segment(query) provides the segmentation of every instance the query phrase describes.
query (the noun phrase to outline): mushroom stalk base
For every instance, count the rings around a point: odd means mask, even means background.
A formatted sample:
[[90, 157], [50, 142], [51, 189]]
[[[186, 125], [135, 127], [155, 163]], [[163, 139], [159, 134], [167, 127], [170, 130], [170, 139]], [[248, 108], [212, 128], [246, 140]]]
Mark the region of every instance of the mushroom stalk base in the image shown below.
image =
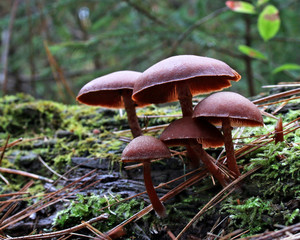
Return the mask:
[[166, 217], [166, 211], [164, 206], [160, 200], [159, 199], [153, 185], [151, 175], [151, 165], [150, 161], [145, 161], [143, 162], [144, 176], [144, 181], [147, 193], [152, 204], [153, 208], [159, 217], [163, 218]]
[[224, 136], [224, 143], [226, 152], [228, 169], [234, 173], [235, 177], [239, 177], [240, 176], [240, 172], [237, 164], [236, 161], [233, 144], [232, 137], [231, 129], [230, 120], [229, 118], [224, 118], [222, 121], [222, 129]]
[[127, 113], [127, 117], [129, 126], [130, 126], [131, 132], [134, 138], [142, 135], [142, 131], [139, 124], [138, 119], [136, 114], [135, 103], [131, 98], [131, 91], [129, 91], [123, 90], [123, 94], [122, 95], [125, 107], [125, 109]]

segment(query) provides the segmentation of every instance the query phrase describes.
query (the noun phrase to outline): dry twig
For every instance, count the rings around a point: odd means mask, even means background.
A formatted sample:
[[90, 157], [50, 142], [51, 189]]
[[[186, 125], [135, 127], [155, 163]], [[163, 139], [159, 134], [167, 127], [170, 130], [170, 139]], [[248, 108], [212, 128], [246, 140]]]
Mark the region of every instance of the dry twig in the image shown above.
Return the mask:
[[36, 179], [46, 181], [46, 182], [53, 183], [53, 180], [47, 178], [42, 176], [36, 175], [38, 174], [29, 173], [24, 171], [18, 170], [13, 169], [5, 168], [0, 167], [0, 172], [14, 174], [20, 175]]

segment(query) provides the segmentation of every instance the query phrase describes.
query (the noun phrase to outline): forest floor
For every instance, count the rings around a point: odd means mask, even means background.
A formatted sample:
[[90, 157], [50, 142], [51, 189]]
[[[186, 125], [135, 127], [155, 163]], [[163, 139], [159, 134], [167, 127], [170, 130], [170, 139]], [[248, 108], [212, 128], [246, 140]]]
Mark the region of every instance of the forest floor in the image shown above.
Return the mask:
[[[171, 148], [172, 155], [171, 159], [163, 159], [152, 163], [152, 177], [158, 194], [161, 198], [167, 210], [167, 218], [159, 219], [152, 209], [144, 187], [142, 167], [138, 164], [127, 165], [120, 162], [122, 152], [131, 138], [126, 118], [120, 111], [80, 105], [66, 105], [51, 101], [37, 100], [27, 95], [6, 96], [0, 99], [0, 178], [0, 239], [108, 239], [107, 234], [113, 239], [119, 234], [121, 239], [173, 239], [181, 233], [183, 239], [300, 239], [300, 127], [299, 123], [300, 109], [299, 91], [290, 95], [285, 93], [290, 90], [281, 88], [277, 97], [266, 99], [264, 97], [278, 93], [263, 93], [255, 98], [260, 109], [264, 111], [264, 127], [233, 129], [235, 149], [242, 176], [224, 189], [210, 176], [204, 166], [194, 170], [189, 168], [184, 147]], [[177, 103], [165, 105], [153, 105], [138, 109], [137, 113], [145, 135], [159, 136], [164, 128], [181, 114]], [[284, 142], [274, 143], [275, 127], [280, 116], [283, 120]], [[221, 162], [226, 158], [222, 147], [217, 149], [207, 149], [208, 153]], [[201, 99], [193, 99], [196, 104]]]

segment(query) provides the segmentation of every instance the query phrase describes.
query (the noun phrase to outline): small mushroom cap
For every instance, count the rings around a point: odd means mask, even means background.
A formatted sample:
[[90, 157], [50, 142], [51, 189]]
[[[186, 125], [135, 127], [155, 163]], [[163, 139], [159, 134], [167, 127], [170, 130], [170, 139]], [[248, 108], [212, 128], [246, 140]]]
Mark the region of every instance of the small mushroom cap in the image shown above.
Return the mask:
[[183, 118], [173, 121], [161, 134], [160, 138], [166, 145], [171, 146], [180, 146], [189, 144], [189, 140], [193, 139], [197, 139], [197, 140], [204, 148], [213, 147], [219, 147], [224, 145], [224, 138], [221, 132], [217, 128], [207, 121], [203, 119], [194, 119], [190, 117], [183, 117]]
[[230, 81], [239, 81], [241, 77], [239, 74], [225, 63], [221, 61], [211, 58], [192, 55], [178, 55], [163, 60], [153, 65], [142, 73], [134, 87], [133, 94], [133, 99], [136, 101], [148, 103], [162, 103], [176, 101], [178, 100], [176, 89], [176, 82], [185, 81], [188, 85], [193, 96], [194, 95], [205, 93], [209, 93], [213, 91], [218, 91], [231, 86]]
[[[100, 106], [108, 108], [124, 108], [124, 103], [121, 95], [122, 91], [129, 91], [132, 93], [136, 79], [142, 74], [139, 72], [127, 70], [123, 71], [119, 71], [108, 74], [95, 79], [89, 82], [81, 88], [78, 94], [76, 99], [81, 103], [88, 105], [96, 106]], [[137, 103], [137, 106], [144, 106], [142, 104]]]
[[201, 101], [197, 104], [194, 110], [193, 117], [196, 118], [200, 117], [204, 117], [210, 122], [216, 125], [222, 125], [222, 118], [230, 118], [231, 126], [235, 127], [246, 126], [254, 127], [263, 125], [263, 119], [261, 114], [258, 108], [249, 100], [241, 95], [237, 93], [231, 92], [219, 92], [210, 95]]
[[140, 161], [138, 162], [144, 161], [161, 158], [167, 158], [171, 157], [171, 154], [168, 148], [163, 142], [156, 138], [155, 137], [143, 135], [135, 138], [127, 145], [123, 151], [121, 159], [124, 162], [135, 162]]

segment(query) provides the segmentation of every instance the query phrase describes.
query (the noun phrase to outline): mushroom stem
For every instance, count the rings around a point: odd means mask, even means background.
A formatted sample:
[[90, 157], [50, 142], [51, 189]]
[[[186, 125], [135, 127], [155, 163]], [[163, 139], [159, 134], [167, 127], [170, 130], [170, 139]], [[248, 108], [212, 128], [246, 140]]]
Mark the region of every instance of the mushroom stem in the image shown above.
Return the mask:
[[224, 136], [224, 143], [226, 152], [228, 169], [234, 173], [236, 177], [238, 177], [240, 176], [240, 172], [237, 164], [236, 161], [233, 144], [232, 137], [231, 129], [230, 120], [229, 118], [223, 118], [222, 121], [222, 129]]
[[[192, 95], [189, 88], [188, 84], [187, 84], [183, 82], [178, 82], [176, 85], [176, 89], [181, 107], [183, 117], [191, 117], [193, 114]], [[199, 166], [199, 162], [198, 158], [193, 151], [188, 145], [187, 148], [187, 154], [191, 162], [190, 164], [191, 168], [198, 168]]]
[[126, 231], [124, 227], [122, 226], [120, 226], [116, 228], [111, 230], [108, 232], [106, 234], [109, 240], [110, 239], [118, 239], [124, 236], [125, 234], [126, 236]]
[[187, 152], [187, 156], [190, 160], [190, 167], [193, 169], [195, 169], [199, 167], [200, 165], [199, 156], [198, 158], [197, 152], [196, 154], [194, 150], [191, 146], [187, 145], [186, 148]]
[[143, 162], [144, 178], [144, 183], [150, 200], [152, 204], [153, 208], [156, 212], [158, 216], [162, 218], [165, 217], [166, 217], [166, 211], [164, 206], [160, 200], [159, 199], [153, 185], [151, 175], [151, 165], [150, 161], [145, 161]]
[[223, 187], [227, 186], [228, 185], [225, 179], [225, 177], [224, 175], [219, 168], [215, 163], [214, 159], [203, 149], [202, 145], [197, 143], [196, 141], [192, 140], [191, 147], [193, 150], [193, 151], [197, 153], [199, 157], [205, 165], [209, 171], [220, 183]]
[[284, 141], [283, 128], [282, 118], [280, 117], [277, 122], [275, 128], [275, 133], [274, 137], [275, 143], [276, 145], [278, 142], [282, 142]]
[[[187, 84], [183, 82], [178, 82], [176, 85], [176, 89], [181, 107], [183, 117], [191, 117], [193, 114], [192, 95], [189, 88], [188, 84]], [[199, 166], [199, 162], [198, 158], [191, 148], [188, 145], [187, 148], [187, 154], [191, 162], [190, 164], [191, 168], [198, 168]]]
[[129, 126], [130, 126], [131, 132], [134, 138], [142, 135], [142, 131], [140, 127], [136, 113], [135, 104], [131, 97], [132, 94], [131, 93], [132, 90], [123, 90], [123, 91], [122, 95], [125, 107], [125, 109], [127, 113], [127, 117]]
[[188, 84], [183, 82], [178, 82], [176, 85], [176, 89], [181, 107], [183, 117], [189, 116], [189, 117], [193, 115], [193, 114], [192, 95], [189, 88]]

